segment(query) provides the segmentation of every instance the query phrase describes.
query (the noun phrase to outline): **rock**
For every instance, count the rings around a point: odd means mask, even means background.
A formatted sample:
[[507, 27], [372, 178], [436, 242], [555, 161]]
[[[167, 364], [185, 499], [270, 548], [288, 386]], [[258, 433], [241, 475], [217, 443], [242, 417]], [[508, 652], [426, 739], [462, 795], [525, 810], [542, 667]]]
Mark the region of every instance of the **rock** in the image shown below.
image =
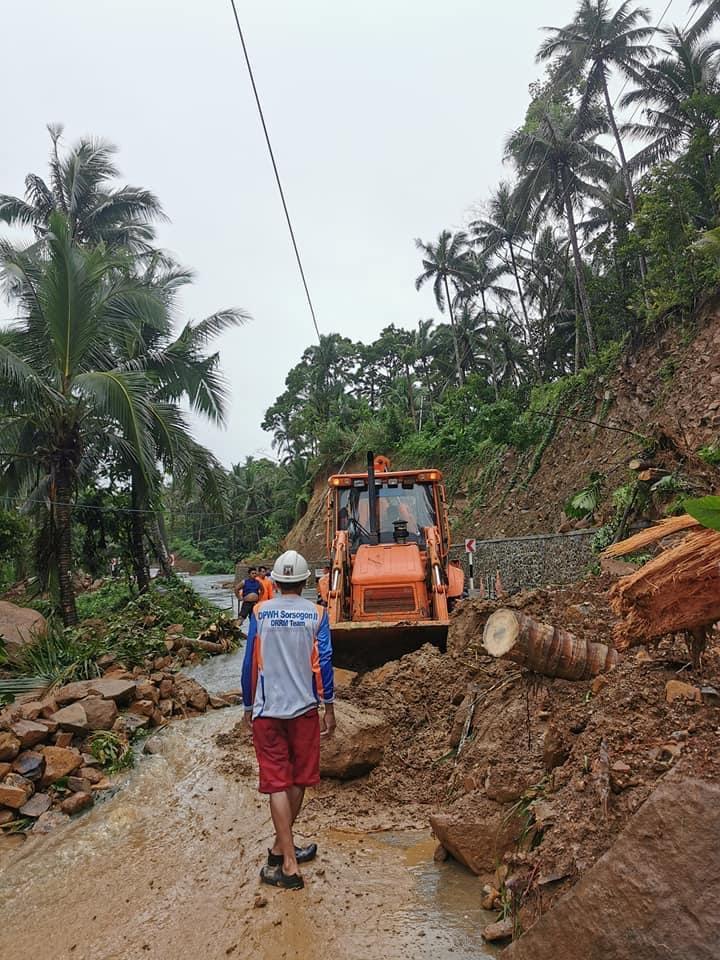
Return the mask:
[[112, 787], [112, 783], [109, 778], [103, 777], [97, 783], [91, 785], [92, 791], [101, 791]]
[[54, 693], [54, 699], [58, 704], [63, 705], [82, 699], [88, 695], [88, 687], [89, 681], [77, 681], [65, 685], [57, 689]]
[[18, 809], [28, 801], [34, 792], [34, 788], [33, 783], [20, 775], [15, 773], [9, 773], [0, 784], [0, 803], [13, 809]]
[[231, 703], [222, 697], [216, 696], [211, 694], [209, 697], [209, 706], [214, 709], [220, 709], [229, 707]]
[[608, 677], [604, 674], [600, 674], [594, 678], [591, 684], [591, 691], [593, 695], [599, 694], [602, 689], [608, 684]]
[[139, 700], [150, 700], [156, 704], [159, 702], [160, 697], [160, 693], [157, 687], [150, 681], [140, 681], [136, 687], [136, 698]]
[[162, 717], [166, 718], [172, 716], [173, 710], [173, 701], [170, 699], [161, 699], [158, 704], [158, 709]]
[[568, 758], [571, 749], [555, 726], [550, 725], [545, 734], [543, 744], [543, 761], [546, 771], [550, 772], [557, 767], [563, 765]]
[[601, 572], [608, 574], [615, 578], [626, 576], [635, 572], [637, 568], [632, 563], [614, 558], [605, 558], [601, 557], [600, 563]]
[[79, 769], [82, 764], [82, 758], [79, 752], [73, 749], [55, 746], [45, 746], [42, 751], [46, 762], [45, 771], [40, 782], [41, 786], [49, 785]]
[[62, 708], [54, 714], [51, 719], [55, 721], [62, 729], [73, 734], [78, 733], [84, 734], [90, 730], [90, 725], [84, 708], [79, 700], [70, 704]]
[[92, 784], [89, 780], [80, 776], [69, 776], [67, 782], [68, 790], [73, 793], [84, 792], [90, 792]]
[[513, 934], [513, 919], [509, 917], [488, 925], [482, 931], [482, 935], [485, 940], [489, 942], [493, 942], [506, 939], [511, 938]]
[[34, 782], [40, 780], [45, 769], [46, 762], [44, 756], [40, 753], [28, 750], [19, 754], [12, 765], [12, 770], [29, 780]]
[[488, 817], [475, 817], [470, 813], [437, 814], [430, 817], [430, 824], [435, 836], [454, 858], [465, 865], [475, 874], [484, 874], [493, 872], [506, 851], [514, 849], [515, 843], [521, 832], [523, 825], [518, 817], [510, 817], [503, 811]]
[[704, 704], [705, 703], [712, 706], [720, 706], [720, 691], [715, 687], [708, 685], [701, 687], [701, 693]]
[[143, 753], [150, 755], [153, 755], [162, 753], [163, 745], [162, 740], [159, 736], [155, 735], [148, 738], [145, 742], [143, 748]]
[[118, 715], [118, 709], [114, 699], [104, 699], [99, 696], [89, 696], [76, 704], [84, 709], [90, 730], [110, 730]]
[[601, 957], [605, 960], [654, 960], [685, 957], [695, 960], [714, 960], [720, 940], [720, 913], [717, 909], [718, 871], [713, 842], [720, 832], [720, 784], [668, 774], [625, 827], [609, 850], [582, 877], [521, 939], [511, 945], [502, 956], [508, 960], [586, 960], [590, 957]]
[[550, 802], [542, 800], [536, 800], [532, 806], [536, 824], [538, 828], [543, 829], [553, 824], [557, 817], [557, 812], [555, 806]]
[[267, 906], [268, 902], [267, 898], [262, 895], [256, 895], [253, 906], [256, 908], [263, 908]]
[[17, 816], [15, 812], [7, 808], [2, 808], [4, 809], [0, 809], [0, 827], [1, 827], [15, 820]]
[[73, 738], [73, 734], [69, 732], [63, 731], [55, 735], [54, 741], [56, 746], [63, 747], [68, 747], [71, 745]]
[[20, 751], [21, 747], [21, 741], [12, 731], [6, 730], [0, 730], [0, 761], [13, 761]]
[[47, 628], [47, 623], [44, 617], [38, 612], [29, 608], [21, 607], [6, 601], [0, 601], [0, 634], [3, 638], [7, 654], [10, 660], [16, 660], [24, 647], [45, 635]]
[[675, 680], [671, 680], [666, 683], [665, 692], [666, 701], [670, 703], [679, 700], [687, 700], [699, 703], [702, 703], [702, 694], [700, 688], [690, 684]]
[[69, 821], [69, 817], [58, 810], [48, 810], [39, 817], [32, 829], [33, 834], [46, 835], [58, 827], [61, 826]]
[[184, 625], [177, 623], [168, 627], [165, 632], [167, 637], [182, 636], [185, 631]]
[[101, 771], [93, 767], [83, 766], [77, 772], [77, 776], [82, 779], [93, 785], [100, 783], [105, 778]]
[[336, 704], [337, 728], [333, 736], [321, 739], [321, 776], [345, 780], [361, 776], [367, 773], [380, 763], [389, 734], [389, 726], [383, 718], [374, 712], [362, 709], [350, 702], [340, 701]]
[[58, 708], [57, 702], [51, 698], [37, 701], [31, 701], [21, 704], [18, 711], [20, 718], [28, 720], [36, 720], [41, 717], [44, 718], [49, 718]]
[[9, 762], [0, 762], [0, 781], [11, 771], [12, 767], [12, 763], [8, 761]]
[[159, 684], [159, 699], [164, 700], [171, 699], [172, 697], [174, 686], [173, 680], [169, 678], [163, 678]]
[[434, 862], [444, 862], [448, 859], [449, 855], [447, 850], [442, 844], [438, 844], [434, 851], [433, 858]]
[[40, 743], [47, 738], [49, 732], [46, 726], [35, 721], [29, 720], [20, 720], [12, 725], [12, 731], [19, 740], [22, 748], [25, 749], [30, 748]]
[[36, 722], [46, 727], [47, 731], [49, 735], [54, 734], [58, 728], [58, 724], [54, 721], [50, 719], [39, 718]]
[[206, 690], [195, 680], [182, 674], [178, 674], [175, 679], [174, 684], [174, 698], [180, 704], [202, 712], [206, 710], [209, 702], [209, 696]]
[[483, 898], [481, 902], [481, 908], [488, 911], [493, 910], [496, 901], [500, 899], [500, 892], [492, 886], [488, 884], [483, 887]]
[[76, 792], [64, 799], [60, 806], [61, 811], [66, 814], [71, 816], [80, 812], [93, 804], [93, 795], [89, 792]]
[[23, 816], [38, 818], [50, 808], [51, 802], [49, 795], [42, 793], [36, 793], [20, 808], [19, 813]]
[[138, 729], [150, 726], [150, 717], [137, 715], [128, 713], [124, 715], [119, 716], [113, 725], [113, 731], [132, 737], [132, 736]]
[[54, 693], [54, 697], [60, 704], [75, 702], [91, 695], [113, 700], [119, 704], [125, 704], [131, 702], [135, 694], [135, 684], [134, 680], [112, 677], [104, 677], [91, 680], [75, 682], [62, 687]]
[[532, 783], [517, 770], [502, 768], [495, 766], [490, 766], [487, 772], [484, 783], [484, 788], [488, 798], [500, 803], [515, 803]]
[[129, 706], [128, 713], [132, 715], [151, 718], [155, 710], [155, 705], [153, 701], [149, 700], [137, 700]]

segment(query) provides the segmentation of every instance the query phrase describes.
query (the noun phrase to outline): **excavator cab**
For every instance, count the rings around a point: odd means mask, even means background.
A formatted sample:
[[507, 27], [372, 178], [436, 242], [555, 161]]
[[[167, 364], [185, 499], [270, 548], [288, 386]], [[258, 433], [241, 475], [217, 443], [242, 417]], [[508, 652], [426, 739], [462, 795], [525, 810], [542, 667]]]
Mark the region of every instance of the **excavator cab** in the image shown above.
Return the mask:
[[369, 455], [367, 473], [338, 474], [330, 477], [327, 512], [327, 538], [332, 562], [328, 603], [336, 664], [354, 669], [371, 668], [415, 649], [429, 641], [444, 649], [447, 634], [449, 607], [463, 593], [464, 579], [462, 568], [449, 563], [449, 526], [442, 474], [437, 470], [393, 471], [388, 458]]

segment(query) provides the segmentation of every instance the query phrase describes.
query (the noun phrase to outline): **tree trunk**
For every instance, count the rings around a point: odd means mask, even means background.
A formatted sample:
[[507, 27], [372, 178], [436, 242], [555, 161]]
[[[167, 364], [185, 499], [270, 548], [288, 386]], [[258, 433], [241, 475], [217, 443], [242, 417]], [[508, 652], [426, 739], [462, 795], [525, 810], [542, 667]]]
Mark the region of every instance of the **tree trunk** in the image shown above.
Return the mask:
[[412, 378], [411, 378], [409, 365], [406, 363], [404, 364], [405, 370], [408, 394], [409, 410], [413, 423], [413, 427], [417, 429], [417, 418], [413, 392]]
[[515, 280], [525, 324], [525, 334], [528, 335], [530, 326], [524, 296], [520, 282], [513, 245], [511, 241], [507, 241], [511, 260], [512, 269]]
[[561, 174], [567, 223], [573, 252], [578, 290], [588, 341], [589, 353], [594, 354], [597, 350], [590, 312], [590, 306], [583, 271], [583, 262], [580, 250], [570, 192], [567, 182], [567, 173], [564, 168]]
[[576, 374], [580, 371], [581, 353], [581, 341], [579, 317], [580, 313], [577, 281], [576, 277], [574, 285], [575, 322], [574, 366], [574, 373]]
[[173, 575], [173, 568], [171, 559], [167, 544], [164, 521], [161, 513], [154, 513], [152, 519], [155, 548], [160, 567], [164, 576], [169, 577]]
[[144, 541], [145, 537], [145, 523], [144, 500], [140, 492], [141, 483], [134, 469], [131, 480], [131, 504], [132, 510], [130, 524], [130, 549], [132, 561], [133, 571], [137, 584], [139, 593], [147, 592], [150, 580]]
[[72, 489], [71, 479], [67, 466], [63, 463], [58, 468], [55, 476], [53, 505], [55, 532], [54, 540], [58, 575], [60, 607], [64, 626], [72, 626], [78, 623], [78, 617], [75, 600], [75, 594], [72, 578], [72, 509], [71, 505]]
[[620, 133], [617, 126], [606, 78], [603, 72], [603, 91], [609, 123], [617, 145], [621, 171], [626, 190], [631, 211], [634, 217], [636, 211], [636, 199], [631, 175], [628, 166]]
[[464, 371], [462, 366], [457, 335], [457, 331], [453, 309], [446, 275], [443, 278], [451, 323], [454, 348], [458, 377], [458, 381], [460, 385], [464, 385], [465, 381]]
[[577, 638], [564, 629], [537, 622], [516, 610], [500, 609], [491, 615], [487, 621], [483, 636], [483, 645], [490, 655], [499, 658], [510, 660], [545, 676], [571, 680], [587, 679], [608, 671], [616, 665], [618, 657], [617, 651], [607, 645]]

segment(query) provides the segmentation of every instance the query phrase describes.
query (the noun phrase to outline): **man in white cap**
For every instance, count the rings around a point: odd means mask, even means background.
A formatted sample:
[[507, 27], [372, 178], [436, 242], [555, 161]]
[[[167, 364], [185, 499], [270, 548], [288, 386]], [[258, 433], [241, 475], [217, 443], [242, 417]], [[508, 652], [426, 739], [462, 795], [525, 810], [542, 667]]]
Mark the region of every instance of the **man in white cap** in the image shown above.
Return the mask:
[[[259, 602], [251, 615], [243, 665], [242, 682], [245, 719], [252, 727], [252, 735], [259, 766], [259, 791], [269, 795], [270, 810], [276, 834], [260, 876], [264, 882], [289, 889], [300, 889], [305, 885], [297, 864], [313, 859], [318, 851], [315, 843], [296, 849], [292, 829], [301, 808], [306, 788], [320, 781], [320, 735], [331, 735], [335, 728], [332, 650], [327, 610], [301, 596], [310, 571], [306, 560], [292, 549], [282, 554], [273, 565], [272, 577], [280, 592], [273, 599]], [[318, 709], [321, 704], [325, 706], [322, 718]]]

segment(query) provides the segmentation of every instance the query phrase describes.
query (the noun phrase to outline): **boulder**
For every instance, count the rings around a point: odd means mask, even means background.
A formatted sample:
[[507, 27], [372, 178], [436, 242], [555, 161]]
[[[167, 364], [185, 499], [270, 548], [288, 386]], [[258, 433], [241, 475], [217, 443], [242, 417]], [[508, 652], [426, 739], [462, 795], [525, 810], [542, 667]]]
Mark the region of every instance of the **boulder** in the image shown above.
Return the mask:
[[435, 836], [454, 858], [465, 865], [474, 873], [479, 875], [492, 873], [506, 852], [513, 849], [522, 829], [522, 823], [518, 817], [508, 817], [506, 811], [500, 811], [487, 817], [478, 815], [456, 813], [450, 814], [438, 814], [430, 817], [430, 824]]
[[81, 776], [69, 776], [67, 782], [68, 790], [74, 793], [82, 792], [89, 793], [92, 787], [92, 784], [89, 779], [84, 778]]
[[135, 680], [110, 677], [104, 677], [85, 681], [80, 681], [68, 684], [60, 688], [55, 692], [54, 697], [61, 704], [74, 702], [83, 699], [88, 696], [96, 696], [112, 700], [119, 704], [126, 704], [132, 701], [135, 695]]
[[89, 681], [77, 681], [65, 685], [57, 689], [54, 693], [54, 698], [58, 704], [63, 705], [82, 699], [88, 695], [88, 687]]
[[118, 707], [113, 699], [104, 699], [99, 696], [89, 696], [76, 704], [84, 709], [90, 730], [110, 730], [118, 715]]
[[20, 775], [15, 773], [9, 773], [0, 784], [0, 803], [13, 809], [18, 809], [28, 801], [34, 792], [34, 788], [33, 783]]
[[7, 808], [2, 808], [0, 811], [0, 827], [1, 827], [15, 820], [17, 815], [14, 811]]
[[188, 707], [202, 712], [206, 710], [209, 702], [209, 696], [206, 690], [195, 680], [182, 674], [178, 674], [175, 678], [174, 683], [174, 699], [183, 706]]
[[389, 733], [389, 725], [379, 714], [363, 709], [349, 702], [341, 701], [336, 704], [337, 727], [333, 737], [321, 739], [321, 776], [345, 780], [361, 776], [367, 773], [381, 762]]
[[56, 734], [54, 740], [55, 745], [61, 747], [69, 747], [72, 743], [73, 738], [73, 734], [67, 731], [63, 731]]
[[90, 783], [91, 786], [99, 783], [105, 778], [101, 771], [93, 767], [83, 766], [77, 772], [78, 777]]
[[12, 771], [34, 782], [40, 780], [44, 772], [46, 762], [44, 756], [40, 753], [28, 750], [21, 752], [12, 764]]
[[30, 748], [40, 743], [48, 737], [49, 731], [47, 727], [40, 723], [30, 720], [19, 720], [11, 726], [12, 731], [19, 740], [22, 748], [25, 749]]
[[159, 699], [163, 700], [172, 698], [174, 686], [173, 680], [169, 678], [163, 678], [159, 684]]
[[16, 660], [24, 647], [33, 642], [38, 638], [44, 636], [47, 630], [47, 623], [44, 617], [37, 611], [15, 605], [6, 601], [0, 601], [0, 635], [4, 640], [6, 650], [10, 660]]
[[592, 956], [608, 960], [655, 960], [675, 958], [715, 960], [720, 939], [720, 912], [716, 909], [720, 885], [715, 841], [720, 831], [720, 784], [686, 778], [680, 774], [664, 780], [624, 828], [613, 845], [562, 899], [502, 955], [510, 960], [585, 960]]
[[68, 815], [75, 815], [93, 804], [93, 795], [89, 792], [76, 792], [65, 798], [62, 802], [60, 806], [61, 811]]
[[40, 782], [40, 786], [47, 786], [72, 773], [81, 767], [83, 762], [81, 754], [75, 749], [53, 746], [45, 746], [42, 751], [46, 762], [45, 771]]
[[4, 778], [11, 771], [12, 767], [12, 763], [8, 761], [0, 762], [0, 780]]
[[124, 715], [119, 716], [113, 725], [113, 731], [129, 738], [139, 729], [150, 726], [150, 717], [137, 715], [128, 713]]
[[515, 803], [534, 782], [531, 777], [527, 775], [523, 776], [522, 771], [509, 766], [489, 766], [484, 783], [485, 792], [488, 798], [499, 803]]
[[53, 714], [51, 719], [57, 723], [62, 729], [68, 732], [84, 734], [91, 729], [85, 710], [80, 701], [69, 704]]
[[51, 804], [51, 800], [48, 794], [42, 793], [36, 793], [18, 810], [22, 816], [38, 818], [50, 808]]
[[13, 761], [20, 751], [21, 747], [21, 740], [11, 731], [0, 730], [0, 761]]
[[153, 701], [149, 700], [136, 700], [129, 706], [129, 714], [136, 716], [151, 718], [155, 710], [155, 705]]

